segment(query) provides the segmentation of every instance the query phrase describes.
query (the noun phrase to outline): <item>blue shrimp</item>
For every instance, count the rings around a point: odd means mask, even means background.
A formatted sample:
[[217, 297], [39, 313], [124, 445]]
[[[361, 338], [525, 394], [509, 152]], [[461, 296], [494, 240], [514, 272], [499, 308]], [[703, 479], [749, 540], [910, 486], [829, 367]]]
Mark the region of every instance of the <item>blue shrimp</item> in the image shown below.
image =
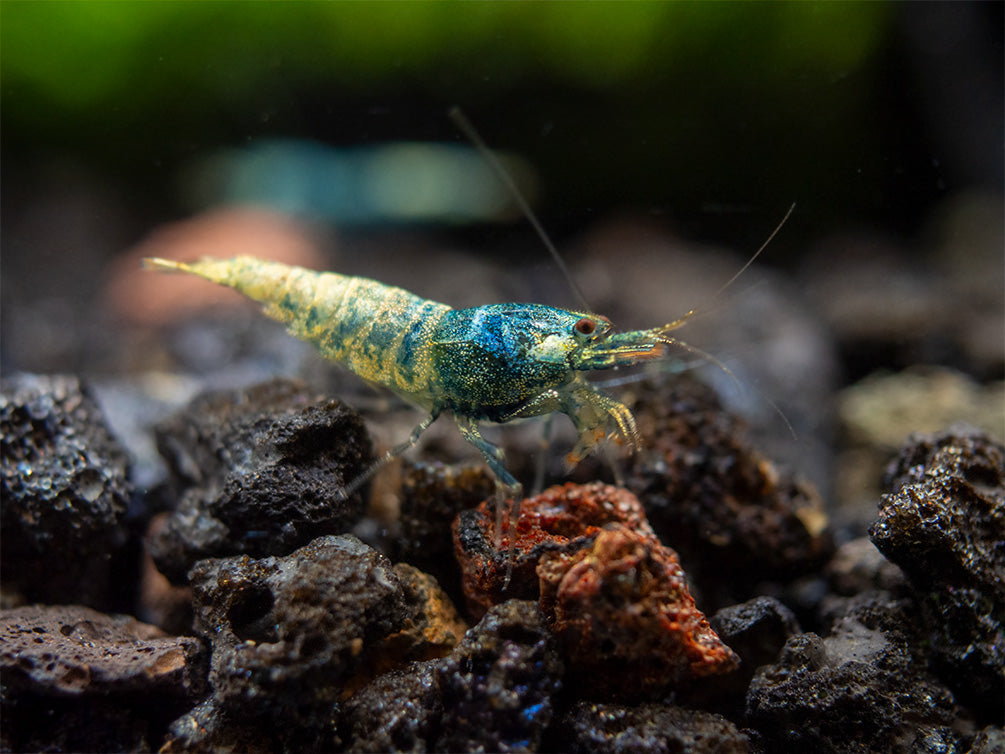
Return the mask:
[[641, 447], [634, 417], [625, 405], [599, 391], [585, 379], [585, 372], [631, 365], [662, 357], [673, 344], [696, 351], [669, 335], [691, 315], [657, 328], [617, 333], [606, 316], [527, 303], [507, 303], [457, 309], [366, 278], [310, 270], [246, 257], [227, 260], [208, 258], [189, 264], [154, 258], [144, 260], [147, 268], [188, 272], [235, 289], [264, 305], [265, 314], [286, 324], [291, 334], [316, 346], [325, 358], [342, 364], [366, 380], [387, 388], [429, 413], [405, 442], [393, 448], [343, 491], [348, 496], [390, 460], [415, 445], [424, 431], [444, 412], [452, 414], [463, 437], [479, 450], [506, 494], [519, 502], [523, 487], [505, 466], [502, 450], [482, 437], [477, 424], [483, 421], [501, 423], [560, 412], [570, 417], [580, 435], [567, 461], [575, 465], [610, 433], [619, 435], [631, 451]]
[[[629, 407], [601, 392], [585, 378], [587, 372], [635, 365], [663, 357], [673, 345], [710, 361], [735, 380], [733, 373], [716, 358], [670, 335], [695, 315], [693, 309], [677, 320], [649, 329], [616, 333], [610, 319], [598, 314], [529, 303], [505, 303], [458, 309], [367, 278], [311, 270], [247, 257], [227, 260], [207, 258], [189, 264], [151, 257], [143, 261], [147, 268], [191, 273], [237, 290], [264, 305], [265, 314], [285, 324], [291, 334], [316, 346], [324, 357], [344, 365], [363, 379], [389, 389], [429, 413], [404, 442], [392, 448], [341, 491], [348, 497], [391, 460], [416, 445], [424, 431], [444, 412], [451, 413], [462, 436], [480, 452], [496, 478], [497, 545], [501, 544], [503, 508], [507, 497], [511, 499], [509, 530], [515, 532], [523, 487], [505, 466], [503, 451], [482, 437], [478, 422], [504, 422], [564, 412], [574, 423], [579, 439], [566, 461], [573, 467], [610, 434], [619, 436], [630, 452], [641, 448], [639, 432]], [[511, 186], [529, 218], [579, 296], [584, 300], [559, 256], [515, 187]], [[716, 297], [749, 267], [773, 239], [795, 209], [793, 204], [773, 232], [743, 267], [718, 290]], [[500, 167], [501, 178], [512, 184]]]

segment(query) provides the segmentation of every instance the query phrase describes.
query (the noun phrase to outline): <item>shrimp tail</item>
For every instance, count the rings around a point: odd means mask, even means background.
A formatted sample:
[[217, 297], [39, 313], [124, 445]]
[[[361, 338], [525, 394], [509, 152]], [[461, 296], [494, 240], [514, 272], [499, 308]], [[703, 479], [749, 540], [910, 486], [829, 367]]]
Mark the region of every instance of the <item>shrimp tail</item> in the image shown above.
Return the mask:
[[389, 388], [430, 412], [441, 402], [431, 387], [435, 377], [431, 360], [432, 334], [450, 307], [366, 278], [323, 272], [246, 257], [227, 259], [206, 257], [198, 261], [186, 263], [156, 258], [145, 258], [144, 267], [155, 270], [186, 272], [234, 289], [262, 304], [267, 315], [285, 324], [291, 334], [316, 346], [325, 358], [344, 364], [362, 378]]
[[170, 271], [187, 272], [191, 271], [189, 264], [157, 257], [145, 257], [142, 261], [143, 268], [148, 270], [163, 271]]
[[[148, 257], [143, 259], [143, 267], [148, 270], [172, 272], [184, 272], [193, 274], [216, 283], [236, 288], [246, 293], [242, 284], [245, 278], [250, 278], [247, 272], [255, 270], [258, 265], [269, 264], [276, 268], [281, 266], [274, 263], [261, 263], [250, 258], [240, 258], [233, 260], [205, 257], [195, 262], [182, 262], [156, 257]], [[254, 277], [261, 277], [260, 272]]]

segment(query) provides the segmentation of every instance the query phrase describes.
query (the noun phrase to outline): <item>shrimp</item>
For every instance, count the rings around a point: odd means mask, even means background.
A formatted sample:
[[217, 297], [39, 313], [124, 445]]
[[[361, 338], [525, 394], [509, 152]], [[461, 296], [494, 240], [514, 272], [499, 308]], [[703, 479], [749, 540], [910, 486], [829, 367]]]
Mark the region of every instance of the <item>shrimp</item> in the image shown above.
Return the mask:
[[566, 460], [575, 465], [612, 431], [633, 451], [641, 446], [633, 414], [625, 405], [595, 389], [585, 378], [586, 372], [636, 364], [663, 356], [670, 345], [689, 347], [669, 335], [691, 315], [654, 329], [617, 333], [609, 319], [597, 314], [530, 303], [505, 303], [458, 309], [367, 278], [314, 271], [248, 257], [227, 260], [207, 258], [189, 264], [151, 257], [143, 261], [147, 269], [184, 271], [237, 290], [264, 305], [265, 314], [285, 324], [291, 334], [314, 345], [326, 359], [340, 363], [365, 380], [389, 389], [429, 414], [403, 443], [393, 448], [343, 491], [350, 494], [393, 458], [415, 445], [424, 431], [444, 412], [452, 414], [463, 437], [480, 451], [501, 487], [519, 501], [523, 488], [505, 466], [502, 450], [482, 437], [477, 424], [483, 421], [501, 423], [560, 412], [572, 418], [580, 438]]
[[[535, 303], [503, 303], [458, 309], [367, 278], [310, 270], [245, 256], [226, 260], [206, 257], [191, 264], [150, 257], [143, 261], [148, 269], [186, 272], [235, 289], [264, 306], [265, 314], [285, 324], [291, 334], [314, 345], [326, 359], [340, 363], [365, 380], [389, 389], [428, 413], [404, 442], [392, 448], [342, 490], [342, 496], [349, 496], [391, 460], [416, 445], [424, 431], [444, 412], [452, 415], [462, 436], [481, 453], [497, 481], [497, 537], [502, 538], [502, 510], [508, 496], [511, 500], [509, 532], [515, 532], [523, 493], [522, 486], [506, 467], [502, 450], [482, 437], [478, 422], [502, 423], [561, 412], [571, 418], [579, 439], [566, 460], [573, 467], [609, 435], [619, 436], [630, 452], [640, 449], [642, 443], [630, 408], [600, 391], [586, 379], [586, 372], [630, 366], [663, 357], [675, 346], [709, 360], [735, 379], [731, 371], [714, 357], [670, 335], [696, 314], [693, 309], [677, 320], [651, 329], [617, 332], [608, 317], [586, 311], [568, 310]], [[720, 292], [746, 270], [773, 238], [792, 212], [792, 207], [770, 237]]]

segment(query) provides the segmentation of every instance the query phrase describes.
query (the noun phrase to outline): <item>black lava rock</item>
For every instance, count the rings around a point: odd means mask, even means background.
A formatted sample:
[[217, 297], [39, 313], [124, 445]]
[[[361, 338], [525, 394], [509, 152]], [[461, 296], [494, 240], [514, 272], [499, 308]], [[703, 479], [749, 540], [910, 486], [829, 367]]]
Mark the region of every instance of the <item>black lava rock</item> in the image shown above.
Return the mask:
[[867, 537], [860, 537], [848, 541], [839, 546], [826, 569], [827, 579], [834, 593], [848, 596], [871, 590], [882, 590], [903, 589], [905, 582], [904, 575], [898, 566], [886, 559]]
[[372, 462], [371, 446], [361, 419], [339, 401], [314, 398], [300, 382], [277, 380], [247, 389], [206, 394], [194, 400], [190, 406], [157, 428], [158, 447], [170, 466], [179, 501], [174, 512], [148, 543], [158, 568], [175, 583], [184, 583], [185, 574], [197, 560], [247, 553], [253, 557], [286, 554], [320, 536], [345, 532], [361, 517], [364, 504], [359, 491], [343, 499], [342, 488], [360, 475]]
[[[124, 522], [131, 493], [128, 458], [108, 428], [101, 412], [86, 387], [76, 377], [20, 375], [0, 382], [0, 530], [2, 534], [2, 569], [5, 586], [17, 590], [26, 601], [85, 604], [96, 607], [109, 607], [114, 589], [110, 582], [113, 559], [127, 543], [128, 535]], [[116, 586], [127, 592], [129, 587], [120, 583]]]
[[173, 724], [169, 751], [191, 751], [225, 744], [265, 751], [321, 751], [332, 736], [332, 711], [336, 700], [368, 681], [379, 663], [388, 638], [408, 627], [417, 618], [391, 562], [353, 536], [323, 537], [286, 557], [255, 560], [247, 556], [201, 561], [191, 572], [196, 615], [196, 629], [212, 646], [209, 681], [214, 693], [208, 701]]
[[769, 597], [758, 597], [747, 602], [721, 609], [708, 620], [716, 632], [740, 657], [743, 664], [751, 669], [776, 661], [779, 653], [789, 638], [799, 632], [799, 625], [792, 611], [776, 599]]
[[402, 477], [402, 495], [399, 520], [399, 532], [395, 542], [395, 556], [397, 560], [403, 560], [435, 576], [455, 601], [463, 600], [460, 570], [453, 555], [452, 522], [461, 511], [474, 508], [494, 494], [495, 482], [485, 465], [406, 464]]
[[818, 623], [828, 632], [834, 629], [842, 620], [849, 619], [859, 622], [868, 628], [894, 634], [911, 649], [917, 663], [925, 664], [925, 633], [916, 602], [908, 596], [899, 596], [885, 590], [867, 590], [850, 597], [830, 596], [822, 602]]
[[375, 642], [400, 629], [409, 617], [398, 577], [388, 560], [353, 536], [322, 537], [285, 558], [252, 559], [247, 557], [201, 561], [192, 571], [197, 631], [212, 642], [213, 655], [210, 679], [216, 694], [238, 705], [251, 704], [273, 690], [272, 703], [292, 705], [284, 713], [294, 714], [306, 704], [296, 693], [310, 691], [310, 700], [324, 702], [333, 699], [363, 662]]
[[443, 659], [417, 663], [374, 680], [344, 705], [338, 743], [348, 751], [539, 751], [545, 733], [555, 713], [553, 700], [561, 685], [562, 666], [554, 639], [546, 629], [540, 609], [533, 603], [513, 600], [491, 608], [477, 625], [470, 629], [457, 647]]
[[468, 632], [455, 651], [438, 663], [437, 674], [444, 706], [443, 732], [436, 745], [439, 751], [518, 751], [539, 749], [544, 732], [554, 716], [553, 697], [560, 690], [563, 665], [559, 657], [555, 639], [546, 627], [544, 617], [535, 603], [512, 600], [490, 609], [478, 624]]
[[990, 722], [1001, 724], [1005, 710], [1005, 546], [1005, 447], [982, 433], [956, 430], [932, 436], [914, 436], [886, 472], [886, 485], [891, 491], [881, 499], [879, 519], [869, 533], [876, 546], [905, 573], [923, 610], [924, 622], [935, 666], [959, 697]]
[[709, 618], [709, 623], [718, 636], [739, 656], [740, 662], [737, 671], [723, 676], [703, 679], [690, 696], [695, 700], [702, 699], [715, 706], [718, 711], [728, 713], [731, 719], [741, 719], [748, 687], [758, 667], [776, 662], [787, 640], [800, 631], [799, 624], [793, 612], [781, 602], [771, 597], [759, 597], [748, 601], [721, 609]]
[[558, 728], [559, 739], [553, 749], [583, 754], [744, 754], [749, 750], [747, 736], [740, 732], [731, 722], [716, 714], [667, 705], [649, 704], [632, 707], [609, 704], [595, 704], [580, 702], [573, 706]]
[[969, 754], [1000, 754], [1005, 751], [1005, 730], [999, 727], [988, 726], [978, 732], [973, 741]]
[[434, 751], [443, 715], [442, 695], [437, 676], [438, 661], [413, 663], [405, 668], [382, 675], [363, 688], [343, 705], [337, 748], [355, 752], [421, 752]]
[[753, 737], [754, 749], [769, 752], [802, 752], [810, 750], [824, 752], [924, 751], [923, 739], [932, 735], [956, 742], [961, 737], [950, 728], [957, 712], [952, 694], [916, 664], [902, 634], [885, 632], [849, 618], [840, 621], [826, 640], [811, 632], [790, 637], [777, 664], [763, 667], [754, 677], [747, 698], [747, 722], [755, 730]]
[[654, 386], [644, 383], [633, 388], [636, 397], [632, 406], [643, 441], [643, 451], [634, 456], [625, 482], [644, 505], [648, 519], [663, 542], [677, 550], [683, 564], [707, 604], [725, 606], [759, 595], [760, 581], [787, 580], [811, 571], [827, 560], [832, 546], [821, 499], [812, 484], [782, 473], [749, 442], [743, 422], [723, 409], [713, 389], [685, 375]]
[[199, 699], [205, 686], [206, 654], [201, 643], [193, 637], [168, 637], [158, 629], [127, 616], [103, 614], [82, 606], [49, 607], [28, 606], [0, 612], [0, 668], [3, 723], [2, 744], [3, 751], [78, 751], [149, 750], [158, 746], [169, 722]]

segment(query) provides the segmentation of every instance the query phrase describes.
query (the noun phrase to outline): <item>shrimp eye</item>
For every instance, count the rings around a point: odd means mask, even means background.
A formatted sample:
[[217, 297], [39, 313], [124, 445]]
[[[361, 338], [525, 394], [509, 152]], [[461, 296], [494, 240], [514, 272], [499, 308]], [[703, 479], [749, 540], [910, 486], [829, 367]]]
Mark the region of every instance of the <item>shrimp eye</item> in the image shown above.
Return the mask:
[[576, 332], [582, 335], [592, 335], [596, 330], [596, 323], [592, 320], [587, 318], [583, 318], [576, 322], [575, 327]]

